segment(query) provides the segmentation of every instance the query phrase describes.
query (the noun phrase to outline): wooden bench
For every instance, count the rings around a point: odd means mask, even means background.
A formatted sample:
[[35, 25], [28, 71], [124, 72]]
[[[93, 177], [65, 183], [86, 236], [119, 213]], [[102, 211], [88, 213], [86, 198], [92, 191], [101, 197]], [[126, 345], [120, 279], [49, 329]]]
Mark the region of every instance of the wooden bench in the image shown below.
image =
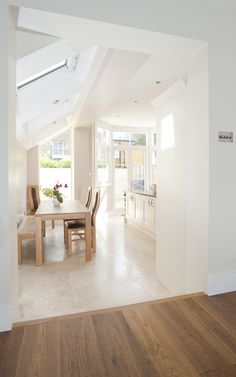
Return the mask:
[[36, 229], [35, 222], [35, 217], [33, 216], [25, 216], [22, 222], [17, 231], [18, 251], [18, 264], [22, 264], [22, 241], [25, 240], [34, 240], [35, 238], [35, 233]]

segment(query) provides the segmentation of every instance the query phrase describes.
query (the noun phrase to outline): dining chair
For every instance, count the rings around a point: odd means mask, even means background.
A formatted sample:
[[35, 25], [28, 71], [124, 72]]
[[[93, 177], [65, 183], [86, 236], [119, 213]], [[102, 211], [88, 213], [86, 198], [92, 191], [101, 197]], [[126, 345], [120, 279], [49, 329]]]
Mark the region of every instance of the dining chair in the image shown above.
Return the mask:
[[88, 188], [88, 193], [87, 200], [85, 205], [88, 209], [89, 208], [91, 203], [92, 197], [92, 188], [90, 185]]
[[[89, 209], [91, 203], [92, 197], [92, 188], [90, 185], [88, 188], [87, 200], [85, 206]], [[73, 221], [76, 222], [76, 220], [64, 220], [64, 242], [66, 245], [67, 241], [67, 231], [65, 223], [66, 221], [73, 222]]]
[[39, 186], [35, 185], [28, 185], [27, 189], [28, 195], [29, 207], [31, 216], [33, 213], [34, 215], [37, 210], [40, 203], [40, 197]]
[[[40, 196], [39, 186], [37, 185], [28, 185], [27, 189], [29, 206], [30, 211], [29, 215], [34, 215], [36, 212], [38, 208], [41, 201]], [[55, 222], [56, 221], [52, 220], [52, 227], [54, 230], [55, 226]], [[45, 230], [45, 225], [44, 227], [44, 232]]]
[[[85, 220], [78, 220], [76, 221], [66, 221], [65, 224], [67, 236], [66, 237], [66, 247], [68, 250], [68, 254], [72, 256], [72, 243], [74, 242], [78, 242], [86, 239], [86, 233]], [[95, 200], [91, 216], [91, 239], [93, 252], [97, 251], [96, 250], [96, 217], [97, 213], [100, 203], [100, 191], [97, 191], [95, 196]]]

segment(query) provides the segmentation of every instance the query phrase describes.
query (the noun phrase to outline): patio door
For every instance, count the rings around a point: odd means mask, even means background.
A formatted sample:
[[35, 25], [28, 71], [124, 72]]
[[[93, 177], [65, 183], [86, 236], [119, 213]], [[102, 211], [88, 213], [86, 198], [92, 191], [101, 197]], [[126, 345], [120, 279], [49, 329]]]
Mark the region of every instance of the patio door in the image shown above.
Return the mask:
[[124, 191], [127, 191], [128, 189], [129, 176], [128, 171], [128, 151], [124, 149], [117, 148], [113, 148], [113, 183], [114, 181], [113, 187], [114, 209], [120, 209], [124, 208]]
[[114, 205], [113, 206], [115, 210], [124, 208], [124, 191], [132, 190], [144, 190], [145, 186], [146, 170], [146, 150], [143, 148], [134, 147], [128, 148], [124, 148], [115, 147], [113, 150], [113, 201]]

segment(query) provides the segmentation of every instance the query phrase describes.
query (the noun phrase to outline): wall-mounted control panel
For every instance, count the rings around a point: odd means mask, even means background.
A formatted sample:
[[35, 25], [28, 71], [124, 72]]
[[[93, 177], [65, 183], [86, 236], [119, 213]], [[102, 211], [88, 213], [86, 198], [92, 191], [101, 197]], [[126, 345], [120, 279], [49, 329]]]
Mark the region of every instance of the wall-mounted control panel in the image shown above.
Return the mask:
[[218, 134], [218, 141], [220, 142], [233, 143], [233, 132], [227, 132], [219, 131]]

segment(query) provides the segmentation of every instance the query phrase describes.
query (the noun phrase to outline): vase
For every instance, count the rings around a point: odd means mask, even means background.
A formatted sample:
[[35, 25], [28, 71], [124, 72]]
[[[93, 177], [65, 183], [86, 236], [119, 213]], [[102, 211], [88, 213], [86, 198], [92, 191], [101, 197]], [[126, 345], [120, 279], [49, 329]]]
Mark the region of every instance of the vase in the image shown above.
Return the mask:
[[56, 198], [58, 197], [53, 197], [53, 205], [57, 207], [60, 206], [60, 203], [58, 199]]

